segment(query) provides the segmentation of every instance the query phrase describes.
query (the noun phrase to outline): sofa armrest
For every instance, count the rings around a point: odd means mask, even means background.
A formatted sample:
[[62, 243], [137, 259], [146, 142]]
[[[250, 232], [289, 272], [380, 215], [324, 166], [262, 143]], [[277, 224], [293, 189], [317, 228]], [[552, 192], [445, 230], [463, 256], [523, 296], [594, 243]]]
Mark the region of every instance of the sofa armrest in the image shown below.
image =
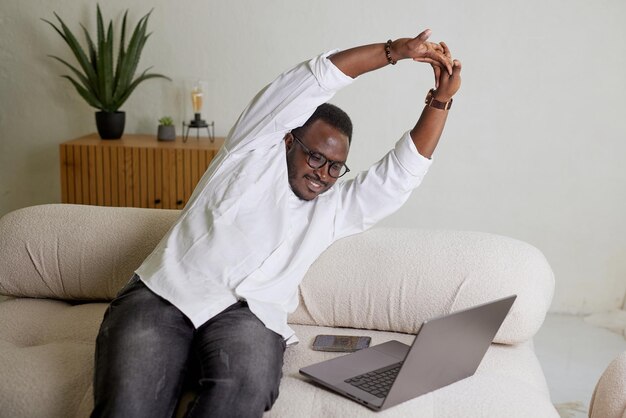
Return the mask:
[[436, 231], [384, 228], [377, 228], [336, 242], [313, 264], [300, 287], [300, 307], [289, 317], [289, 322], [298, 324], [356, 328], [415, 333], [425, 320], [512, 294], [519, 295], [495, 340], [500, 343], [513, 344], [528, 340], [537, 332], [544, 320], [554, 292], [554, 275], [541, 251], [528, 244], [511, 238], [478, 232]]

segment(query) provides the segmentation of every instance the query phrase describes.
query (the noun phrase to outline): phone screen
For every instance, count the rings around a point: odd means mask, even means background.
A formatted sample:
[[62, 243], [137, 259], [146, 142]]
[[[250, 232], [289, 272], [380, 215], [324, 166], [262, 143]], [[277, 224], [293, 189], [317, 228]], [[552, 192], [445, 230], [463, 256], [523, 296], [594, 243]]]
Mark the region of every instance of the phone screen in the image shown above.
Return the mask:
[[312, 348], [319, 351], [348, 352], [358, 351], [358, 350], [369, 347], [371, 338], [366, 336], [352, 336], [330, 335], [318, 335], [315, 339]]

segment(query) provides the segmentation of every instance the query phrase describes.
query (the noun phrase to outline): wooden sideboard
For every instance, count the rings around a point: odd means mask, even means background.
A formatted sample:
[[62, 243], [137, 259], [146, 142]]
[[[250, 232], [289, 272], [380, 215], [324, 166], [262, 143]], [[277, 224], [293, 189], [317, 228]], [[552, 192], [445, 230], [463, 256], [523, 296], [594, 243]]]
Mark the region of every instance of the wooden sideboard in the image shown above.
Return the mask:
[[60, 144], [60, 155], [62, 202], [67, 203], [107, 206], [174, 209], [182, 209], [190, 197], [195, 187], [219, 149], [223, 144], [224, 138], [216, 138], [213, 143], [207, 138], [189, 138], [185, 144], [180, 136], [174, 141], [158, 141], [154, 135], [139, 135], [127, 134], [117, 140], [101, 140], [97, 134], [92, 134]]

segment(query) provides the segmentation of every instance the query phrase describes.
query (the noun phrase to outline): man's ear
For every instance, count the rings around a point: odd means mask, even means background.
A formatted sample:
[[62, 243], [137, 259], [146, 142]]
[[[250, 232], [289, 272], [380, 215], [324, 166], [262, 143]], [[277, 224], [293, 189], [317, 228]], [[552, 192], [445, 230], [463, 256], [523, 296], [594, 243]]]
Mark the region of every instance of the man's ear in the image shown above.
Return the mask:
[[292, 133], [290, 132], [288, 132], [284, 137], [285, 144], [286, 146], [286, 150], [289, 151], [293, 145], [294, 138]]

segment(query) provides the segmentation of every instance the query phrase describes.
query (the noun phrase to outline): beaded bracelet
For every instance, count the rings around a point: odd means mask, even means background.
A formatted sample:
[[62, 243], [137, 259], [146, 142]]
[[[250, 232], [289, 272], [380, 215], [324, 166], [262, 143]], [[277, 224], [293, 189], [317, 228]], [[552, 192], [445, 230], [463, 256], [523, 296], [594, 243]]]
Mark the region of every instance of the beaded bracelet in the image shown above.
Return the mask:
[[392, 40], [390, 39], [386, 42], [385, 47], [385, 52], [387, 60], [389, 64], [394, 65], [397, 63], [397, 60], [393, 60], [391, 56], [391, 52], [390, 47], [391, 49]]

